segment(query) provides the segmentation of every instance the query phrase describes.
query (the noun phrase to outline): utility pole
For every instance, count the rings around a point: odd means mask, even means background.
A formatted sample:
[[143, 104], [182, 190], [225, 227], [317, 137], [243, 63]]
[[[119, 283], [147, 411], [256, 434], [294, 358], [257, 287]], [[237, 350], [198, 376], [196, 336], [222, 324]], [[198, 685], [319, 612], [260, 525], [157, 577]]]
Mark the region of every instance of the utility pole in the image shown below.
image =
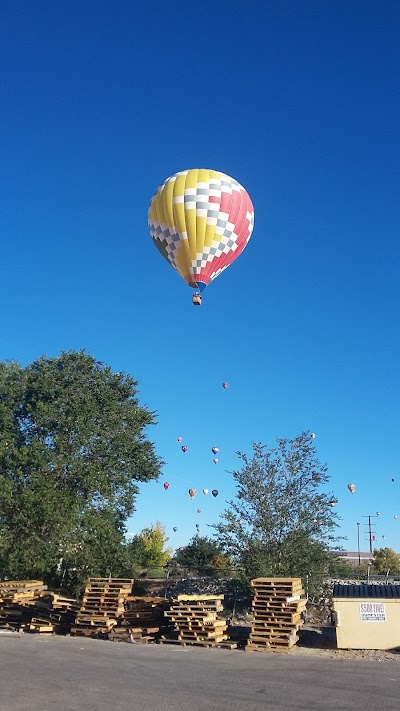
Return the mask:
[[358, 563], [359, 569], [361, 565], [360, 548], [360, 522], [357, 522], [357, 535], [358, 553]]
[[363, 524], [367, 527], [367, 531], [368, 535], [367, 540], [369, 540], [369, 546], [371, 555], [373, 552], [373, 548], [372, 541], [376, 539], [376, 535], [375, 537], [376, 531], [372, 528], [376, 525], [370, 520], [377, 517], [377, 515], [367, 515], [361, 517], [368, 519], [368, 523]]

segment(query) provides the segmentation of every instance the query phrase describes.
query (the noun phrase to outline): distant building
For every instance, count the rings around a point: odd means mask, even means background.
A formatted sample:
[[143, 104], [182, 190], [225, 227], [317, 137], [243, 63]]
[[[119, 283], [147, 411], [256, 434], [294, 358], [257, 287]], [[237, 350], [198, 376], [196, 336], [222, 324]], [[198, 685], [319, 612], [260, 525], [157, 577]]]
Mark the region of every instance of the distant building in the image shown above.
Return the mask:
[[355, 567], [359, 566], [359, 560], [362, 566], [369, 563], [373, 560], [373, 554], [369, 552], [362, 552], [338, 551], [332, 551], [333, 555], [335, 555], [343, 560], [344, 560]]

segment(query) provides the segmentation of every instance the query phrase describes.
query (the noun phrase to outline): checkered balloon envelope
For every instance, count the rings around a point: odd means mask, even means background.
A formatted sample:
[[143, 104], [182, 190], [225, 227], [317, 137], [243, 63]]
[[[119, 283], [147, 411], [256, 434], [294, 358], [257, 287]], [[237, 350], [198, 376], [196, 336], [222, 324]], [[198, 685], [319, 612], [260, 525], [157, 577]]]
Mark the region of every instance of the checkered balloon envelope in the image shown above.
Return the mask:
[[176, 173], [162, 183], [153, 196], [149, 207], [148, 220], [151, 237], [161, 254], [191, 287], [200, 292], [241, 254], [249, 242], [254, 226], [254, 209], [248, 193], [236, 180], [218, 171], [202, 169], [193, 169]]

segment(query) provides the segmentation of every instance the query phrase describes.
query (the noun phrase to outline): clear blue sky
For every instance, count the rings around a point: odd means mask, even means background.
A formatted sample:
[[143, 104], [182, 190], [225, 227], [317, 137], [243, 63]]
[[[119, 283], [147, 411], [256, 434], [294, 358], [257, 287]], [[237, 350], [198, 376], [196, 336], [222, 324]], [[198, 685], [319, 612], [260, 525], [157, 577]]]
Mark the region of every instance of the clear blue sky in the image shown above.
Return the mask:
[[[161, 482], [143, 486], [131, 532], [160, 519], [166, 525], [172, 546], [185, 544], [199, 521], [204, 535], [235, 490], [228, 472], [236, 466], [235, 450], [249, 451], [253, 440], [272, 444], [276, 436], [294, 436], [308, 427], [315, 432], [319, 458], [328, 464], [348, 549], [356, 549], [356, 521], [379, 510], [377, 541], [400, 550], [399, 374], [400, 8], [398, 1], [287, 0], [244, 3], [221, 1], [153, 3], [49, 0], [3, 0], [0, 11], [1, 82], [1, 194], [0, 203], [2, 327], [0, 333], [0, 357], [27, 363], [42, 354], [56, 355], [62, 350], [84, 348], [119, 371], [125, 370], [140, 380], [141, 400], [158, 413], [159, 424], [150, 433], [167, 464]], [[158, 254], [147, 231], [147, 207], [155, 187], [172, 173], [192, 167], [214, 168], [233, 176], [247, 188], [255, 206], [255, 230], [245, 253], [206, 290], [201, 309], [191, 306], [191, 290]], [[219, 489], [218, 499], [199, 494], [192, 503], [187, 494], [188, 487]], [[220, 446], [219, 465], [212, 464], [211, 446]], [[190, 450], [182, 455], [175, 438], [182, 436]], [[356, 495], [346, 491], [348, 482], [356, 483]]]

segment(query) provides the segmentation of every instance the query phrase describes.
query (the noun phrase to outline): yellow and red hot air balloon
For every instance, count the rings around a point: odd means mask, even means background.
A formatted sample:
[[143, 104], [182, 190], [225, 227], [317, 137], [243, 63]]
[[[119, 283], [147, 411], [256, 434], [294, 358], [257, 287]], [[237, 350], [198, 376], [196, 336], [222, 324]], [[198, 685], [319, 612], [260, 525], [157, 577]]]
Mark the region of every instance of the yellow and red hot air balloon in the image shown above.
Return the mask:
[[156, 246], [162, 255], [195, 292], [192, 300], [195, 305], [201, 305], [201, 291], [241, 254], [247, 245], [254, 227], [254, 209], [248, 193], [236, 180], [219, 171], [204, 169], [192, 169], [179, 172], [163, 182], [152, 197], [148, 213], [148, 223], [151, 236]]

